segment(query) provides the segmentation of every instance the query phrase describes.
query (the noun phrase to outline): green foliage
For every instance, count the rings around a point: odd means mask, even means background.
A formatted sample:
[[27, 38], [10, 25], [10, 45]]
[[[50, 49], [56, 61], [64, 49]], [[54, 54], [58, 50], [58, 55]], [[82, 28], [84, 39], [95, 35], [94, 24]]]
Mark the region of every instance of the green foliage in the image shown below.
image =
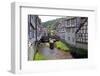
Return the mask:
[[35, 60], [45, 60], [45, 58], [42, 54], [38, 53], [36, 53], [34, 61]]
[[45, 27], [49, 28], [49, 29], [53, 27], [53, 23], [54, 25], [56, 21], [55, 20], [51, 20], [49, 21], [44, 22], [41, 24]]
[[71, 47], [71, 52], [76, 54], [81, 58], [87, 58], [88, 56], [88, 50], [86, 49], [81, 48]]
[[[78, 58], [87, 58], [88, 56], [88, 50], [87, 49], [79, 48], [76, 47], [69, 44], [64, 40], [60, 40], [65, 44], [66, 44], [66, 47], [67, 45], [70, 49], [70, 51], [74, 57]], [[76, 56], [77, 56], [78, 57], [76, 57]]]
[[66, 52], [67, 52], [71, 49], [63, 43], [64, 42], [58, 41], [54, 44], [56, 44], [56, 48], [60, 49]]

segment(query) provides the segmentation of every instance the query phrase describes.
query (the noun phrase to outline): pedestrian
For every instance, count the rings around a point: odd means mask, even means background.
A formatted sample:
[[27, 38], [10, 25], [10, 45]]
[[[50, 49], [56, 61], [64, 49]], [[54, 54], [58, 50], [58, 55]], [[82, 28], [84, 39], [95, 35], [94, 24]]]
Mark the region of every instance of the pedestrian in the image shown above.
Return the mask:
[[54, 49], [54, 40], [50, 38], [49, 41], [50, 45], [50, 49]]

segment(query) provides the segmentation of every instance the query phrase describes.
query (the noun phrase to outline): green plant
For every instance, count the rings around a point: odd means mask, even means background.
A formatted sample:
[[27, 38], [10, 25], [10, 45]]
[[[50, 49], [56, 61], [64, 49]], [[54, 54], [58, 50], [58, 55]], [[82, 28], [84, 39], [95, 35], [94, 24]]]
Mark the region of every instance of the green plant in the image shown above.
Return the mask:
[[57, 41], [56, 43], [55, 41], [56, 48], [57, 48], [66, 52], [68, 52], [70, 50], [68, 46], [66, 46], [63, 42], [59, 41]]
[[[70, 52], [74, 58], [88, 58], [88, 50], [87, 49], [79, 48], [76, 47], [69, 44], [64, 40], [59, 40], [66, 45], [70, 50]], [[59, 47], [59, 49], [60, 49], [60, 48]]]
[[35, 59], [33, 60], [45, 60], [45, 57], [41, 54], [37, 52], [35, 56]]

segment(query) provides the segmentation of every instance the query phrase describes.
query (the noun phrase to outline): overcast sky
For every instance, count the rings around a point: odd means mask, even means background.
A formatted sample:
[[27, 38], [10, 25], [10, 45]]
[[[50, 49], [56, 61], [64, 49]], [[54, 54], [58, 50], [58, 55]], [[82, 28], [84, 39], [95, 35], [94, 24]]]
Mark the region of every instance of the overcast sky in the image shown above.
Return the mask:
[[58, 16], [39, 16], [39, 17], [43, 23], [44, 22], [51, 20], [58, 18], [62, 18]]

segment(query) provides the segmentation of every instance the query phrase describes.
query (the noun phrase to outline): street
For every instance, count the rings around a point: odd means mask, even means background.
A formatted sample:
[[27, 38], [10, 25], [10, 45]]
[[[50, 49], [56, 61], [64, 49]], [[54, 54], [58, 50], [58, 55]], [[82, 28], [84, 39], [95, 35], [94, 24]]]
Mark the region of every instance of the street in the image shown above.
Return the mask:
[[47, 60], [58, 59], [71, 59], [72, 57], [70, 53], [71, 52], [65, 52], [56, 48], [52, 49], [50, 49], [46, 43], [42, 43], [40, 49], [39, 47], [39, 51], [38, 52], [44, 56]]

